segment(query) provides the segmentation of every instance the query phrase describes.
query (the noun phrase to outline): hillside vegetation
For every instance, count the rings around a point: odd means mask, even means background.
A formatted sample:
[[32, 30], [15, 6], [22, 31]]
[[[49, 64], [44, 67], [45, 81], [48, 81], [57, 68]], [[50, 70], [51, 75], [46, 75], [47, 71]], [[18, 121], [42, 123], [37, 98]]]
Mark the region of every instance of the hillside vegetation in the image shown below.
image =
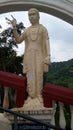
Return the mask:
[[49, 69], [49, 72], [45, 74], [44, 75], [44, 82], [47, 82], [56, 84], [71, 88], [73, 88], [73, 59], [70, 60], [62, 62], [55, 62], [51, 63], [51, 65]]

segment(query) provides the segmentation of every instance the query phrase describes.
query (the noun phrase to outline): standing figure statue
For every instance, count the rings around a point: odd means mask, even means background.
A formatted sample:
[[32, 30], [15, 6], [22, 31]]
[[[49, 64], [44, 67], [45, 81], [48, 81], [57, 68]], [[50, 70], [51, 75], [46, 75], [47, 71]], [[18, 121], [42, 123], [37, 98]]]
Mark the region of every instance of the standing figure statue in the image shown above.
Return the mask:
[[26, 74], [27, 78], [27, 89], [28, 97], [25, 101], [23, 107], [27, 109], [40, 109], [44, 106], [43, 103], [42, 93], [43, 85], [43, 74], [44, 72], [48, 72], [48, 68], [50, 64], [50, 51], [49, 38], [47, 30], [42, 24], [39, 24], [39, 20], [40, 16], [39, 15], [39, 11], [37, 9], [33, 8], [31, 8], [28, 12], [29, 22], [30, 20], [31, 26], [27, 28], [26, 28], [22, 34], [21, 35], [20, 37], [18, 34], [16, 25], [17, 23], [16, 19], [12, 16], [12, 20], [10, 20], [11, 23], [13, 27], [14, 35], [15, 39], [17, 43], [22, 43], [20, 42], [25, 41], [25, 50], [23, 62], [23, 73]]

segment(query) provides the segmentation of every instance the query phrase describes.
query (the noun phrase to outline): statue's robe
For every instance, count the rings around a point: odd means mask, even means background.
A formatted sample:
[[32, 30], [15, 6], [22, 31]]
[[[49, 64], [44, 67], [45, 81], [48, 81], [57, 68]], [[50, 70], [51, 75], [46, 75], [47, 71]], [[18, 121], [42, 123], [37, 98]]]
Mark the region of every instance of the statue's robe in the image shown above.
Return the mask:
[[24, 34], [25, 44], [25, 50], [23, 64], [23, 73], [26, 73], [27, 75], [27, 91], [29, 96], [34, 97], [39, 96], [41, 93], [42, 87], [43, 89], [43, 72], [48, 72], [48, 65], [46, 64], [44, 64], [44, 60], [47, 56], [46, 40], [48, 39], [48, 33], [46, 29], [43, 25], [39, 24], [38, 26], [31, 26], [25, 30]]

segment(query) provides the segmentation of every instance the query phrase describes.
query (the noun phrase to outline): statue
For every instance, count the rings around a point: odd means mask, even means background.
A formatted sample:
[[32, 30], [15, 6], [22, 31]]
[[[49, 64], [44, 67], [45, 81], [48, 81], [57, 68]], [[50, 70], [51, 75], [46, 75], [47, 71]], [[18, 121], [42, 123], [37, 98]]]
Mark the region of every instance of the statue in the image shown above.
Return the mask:
[[39, 23], [39, 17], [40, 19], [39, 12], [37, 9], [33, 8], [31, 8], [28, 12], [29, 22], [30, 20], [31, 26], [27, 28], [26, 28], [22, 34], [21, 35], [20, 37], [18, 34], [16, 25], [17, 23], [16, 19], [12, 16], [12, 20], [10, 20], [7, 18], [6, 18], [12, 25], [15, 39], [18, 44], [22, 42], [23, 41], [25, 41], [25, 50], [23, 62], [23, 71], [24, 75], [26, 72], [27, 80], [27, 89], [28, 97], [24, 103], [23, 108], [26, 109], [40, 109], [44, 107], [43, 102], [42, 94], [43, 82], [43, 74], [44, 72], [48, 72], [48, 68], [50, 64], [50, 47], [49, 38], [47, 30], [43, 25]]

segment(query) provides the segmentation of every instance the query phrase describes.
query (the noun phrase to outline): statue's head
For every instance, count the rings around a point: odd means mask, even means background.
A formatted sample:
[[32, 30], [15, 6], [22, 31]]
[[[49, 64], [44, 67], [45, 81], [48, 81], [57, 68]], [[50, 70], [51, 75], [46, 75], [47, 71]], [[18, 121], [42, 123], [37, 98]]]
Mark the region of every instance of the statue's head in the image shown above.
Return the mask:
[[28, 12], [29, 19], [32, 25], [33, 24], [39, 23], [39, 17], [40, 19], [39, 15], [39, 11], [35, 8], [31, 8]]

